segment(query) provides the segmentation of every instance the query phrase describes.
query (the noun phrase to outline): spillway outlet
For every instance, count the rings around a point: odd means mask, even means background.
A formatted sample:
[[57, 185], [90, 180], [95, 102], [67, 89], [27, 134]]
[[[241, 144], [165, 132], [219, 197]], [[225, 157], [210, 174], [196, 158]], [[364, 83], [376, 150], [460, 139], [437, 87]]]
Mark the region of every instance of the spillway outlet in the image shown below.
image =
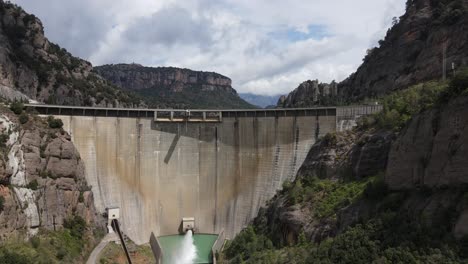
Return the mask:
[[108, 233], [114, 233], [113, 229], [111, 225], [112, 220], [119, 220], [120, 216], [120, 208], [115, 207], [113, 208], [106, 208], [108, 221], [107, 223]]
[[193, 217], [184, 217], [183, 219], [182, 217], [182, 222], [181, 224], [182, 228], [182, 232], [185, 233], [187, 233], [190, 229], [194, 234], [195, 228], [195, 218]]

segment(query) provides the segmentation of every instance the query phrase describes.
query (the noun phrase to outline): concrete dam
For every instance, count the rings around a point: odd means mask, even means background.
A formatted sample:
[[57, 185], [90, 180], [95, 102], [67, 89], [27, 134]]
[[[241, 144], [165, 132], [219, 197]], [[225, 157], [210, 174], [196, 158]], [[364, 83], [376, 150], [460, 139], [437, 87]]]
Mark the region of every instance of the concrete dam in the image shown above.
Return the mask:
[[[86, 166], [86, 178], [93, 191], [97, 210], [103, 214], [107, 208], [119, 207], [122, 231], [137, 244], [147, 243], [152, 232], [158, 236], [178, 233], [180, 222], [183, 217], [194, 217], [196, 222], [195, 231], [201, 233], [219, 233], [223, 230], [227, 238], [232, 238], [255, 217], [258, 211], [281, 187], [284, 181], [293, 179], [311, 147], [320, 137], [342, 126], [341, 121], [356, 116], [349, 111], [335, 108], [252, 110], [213, 110], [218, 116], [214, 120], [211, 113], [200, 111], [200, 119], [187, 120], [178, 122], [172, 111], [167, 120], [163, 118], [160, 110], [71, 107], [43, 105], [27, 105], [35, 108], [41, 115], [52, 115], [62, 120]], [[361, 114], [376, 112], [376, 108], [364, 107]]]

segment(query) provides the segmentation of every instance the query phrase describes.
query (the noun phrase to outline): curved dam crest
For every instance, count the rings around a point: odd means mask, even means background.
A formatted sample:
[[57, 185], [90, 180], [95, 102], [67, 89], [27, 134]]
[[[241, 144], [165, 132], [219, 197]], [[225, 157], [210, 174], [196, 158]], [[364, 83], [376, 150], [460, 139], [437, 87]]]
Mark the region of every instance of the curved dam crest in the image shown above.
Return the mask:
[[261, 116], [223, 115], [222, 121], [217, 123], [157, 122], [150, 117], [108, 116], [93, 116], [84, 112], [90, 109], [77, 108], [78, 114], [66, 114], [53, 113], [44, 107], [35, 106], [40, 113], [62, 119], [65, 130], [69, 133], [86, 166], [86, 178], [94, 193], [97, 210], [102, 213], [109, 207], [120, 207], [122, 231], [137, 244], [148, 243], [151, 232], [158, 236], [178, 233], [180, 222], [183, 217], [195, 217], [197, 233], [219, 233], [224, 230], [226, 237], [231, 239], [257, 215], [259, 209], [280, 189], [284, 180], [293, 180], [309, 151], [318, 138], [329, 132], [334, 132], [342, 119], [336, 108], [326, 111], [302, 111], [289, 111], [287, 115]]

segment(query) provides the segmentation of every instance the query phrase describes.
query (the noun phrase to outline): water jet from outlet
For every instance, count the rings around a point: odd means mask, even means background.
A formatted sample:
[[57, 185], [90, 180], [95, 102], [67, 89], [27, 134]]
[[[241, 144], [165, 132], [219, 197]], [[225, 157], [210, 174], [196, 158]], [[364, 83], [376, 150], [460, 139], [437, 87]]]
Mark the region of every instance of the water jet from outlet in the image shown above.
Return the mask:
[[172, 259], [171, 263], [176, 264], [193, 264], [195, 261], [197, 257], [197, 250], [194, 243], [193, 233], [192, 230], [188, 230], [185, 235], [180, 247], [178, 249], [172, 256], [171, 259]]

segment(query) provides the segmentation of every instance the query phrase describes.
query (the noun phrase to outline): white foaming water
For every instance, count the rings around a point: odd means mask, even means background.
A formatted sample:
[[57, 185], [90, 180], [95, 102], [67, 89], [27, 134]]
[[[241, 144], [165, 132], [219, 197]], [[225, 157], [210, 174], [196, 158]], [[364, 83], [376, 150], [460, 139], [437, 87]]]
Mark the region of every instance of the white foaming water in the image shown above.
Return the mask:
[[178, 250], [177, 250], [171, 259], [173, 264], [193, 264], [197, 256], [197, 253], [196, 248], [194, 244], [193, 234], [191, 230], [188, 230], [184, 237], [184, 238], [181, 245]]

